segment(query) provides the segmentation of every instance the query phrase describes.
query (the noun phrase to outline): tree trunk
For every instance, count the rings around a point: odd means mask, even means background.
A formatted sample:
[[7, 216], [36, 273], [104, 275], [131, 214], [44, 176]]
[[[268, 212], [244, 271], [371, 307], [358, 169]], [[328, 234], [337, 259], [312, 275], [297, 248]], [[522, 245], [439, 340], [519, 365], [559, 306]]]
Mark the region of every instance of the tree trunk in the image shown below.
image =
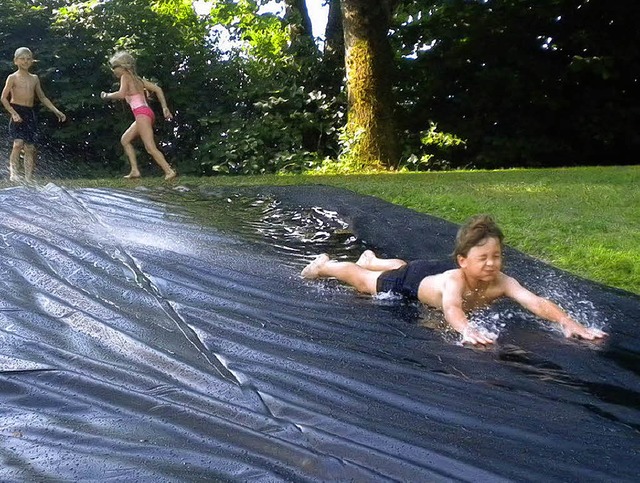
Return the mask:
[[348, 98], [347, 136], [350, 142], [349, 155], [363, 167], [396, 167], [399, 161], [399, 145], [395, 128], [394, 115], [395, 105], [392, 94], [392, 84], [394, 76], [394, 64], [392, 50], [387, 36], [391, 14], [391, 9], [397, 2], [393, 0], [342, 0], [342, 14], [345, 44], [345, 58]]
[[341, 5], [340, 0], [330, 0], [328, 7], [329, 8], [328, 13], [327, 23], [325, 31], [325, 43], [324, 54], [329, 57], [340, 56], [341, 58], [341, 63], [344, 63], [344, 37], [342, 20]]
[[322, 88], [327, 94], [336, 97], [340, 92], [344, 81], [345, 73], [345, 53], [344, 38], [340, 0], [330, 0], [327, 23], [325, 31], [325, 38], [324, 49], [321, 68], [318, 74], [319, 81]]
[[285, 0], [286, 9], [285, 14], [285, 18], [290, 26], [292, 42], [295, 50], [303, 49], [302, 51], [316, 52], [317, 50], [312, 30], [312, 26], [305, 0]]

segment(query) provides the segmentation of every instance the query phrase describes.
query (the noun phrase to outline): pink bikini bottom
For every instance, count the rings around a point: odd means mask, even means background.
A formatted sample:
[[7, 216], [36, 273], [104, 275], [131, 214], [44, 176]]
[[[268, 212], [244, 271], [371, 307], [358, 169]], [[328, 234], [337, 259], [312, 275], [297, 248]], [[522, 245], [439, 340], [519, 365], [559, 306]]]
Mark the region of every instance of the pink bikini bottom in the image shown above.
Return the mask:
[[151, 108], [148, 106], [144, 105], [132, 109], [132, 110], [134, 117], [142, 116], [146, 116], [150, 118], [153, 123], [155, 119], [155, 114]]

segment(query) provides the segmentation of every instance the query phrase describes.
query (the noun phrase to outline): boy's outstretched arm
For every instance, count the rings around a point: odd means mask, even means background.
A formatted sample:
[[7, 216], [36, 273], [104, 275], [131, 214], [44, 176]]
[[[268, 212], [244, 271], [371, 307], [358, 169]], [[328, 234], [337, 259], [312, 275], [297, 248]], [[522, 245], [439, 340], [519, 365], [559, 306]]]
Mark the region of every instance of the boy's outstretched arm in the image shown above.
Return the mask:
[[56, 115], [60, 122], [64, 122], [66, 120], [66, 116], [59, 110], [55, 107], [51, 101], [47, 98], [42, 89], [40, 83], [39, 78], [36, 78], [35, 92], [40, 102]]
[[574, 336], [589, 340], [599, 339], [604, 337], [608, 334], [599, 329], [586, 327], [573, 319], [561, 309], [558, 305], [547, 299], [539, 296], [526, 289], [517, 281], [510, 277], [505, 277], [505, 295], [511, 298], [530, 311], [537, 316], [553, 322], [558, 323], [561, 327], [565, 337], [569, 338]]
[[463, 308], [463, 300], [462, 295], [464, 288], [460, 282], [451, 277], [443, 283], [442, 304], [442, 309], [446, 322], [453, 328], [463, 336], [462, 343], [481, 344], [490, 344], [494, 343], [496, 337], [490, 337], [489, 334], [484, 334], [475, 328], [470, 326], [467, 316]]

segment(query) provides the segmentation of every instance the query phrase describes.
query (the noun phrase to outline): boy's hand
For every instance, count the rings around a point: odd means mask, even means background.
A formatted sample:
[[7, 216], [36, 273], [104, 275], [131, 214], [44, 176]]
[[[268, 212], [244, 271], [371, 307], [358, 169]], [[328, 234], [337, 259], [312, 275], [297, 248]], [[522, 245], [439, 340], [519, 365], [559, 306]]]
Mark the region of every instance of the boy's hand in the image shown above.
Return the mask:
[[64, 122], [66, 119], [66, 115], [60, 111], [56, 111], [55, 114], [60, 122]]
[[565, 318], [560, 322], [562, 327], [563, 332], [566, 338], [576, 337], [587, 340], [601, 339], [607, 336], [608, 334], [601, 330], [596, 328], [588, 328], [568, 318]]
[[470, 326], [467, 326], [462, 333], [463, 338], [462, 341], [463, 344], [468, 343], [475, 345], [480, 344], [486, 345], [487, 344], [493, 344], [497, 338], [497, 334], [492, 333], [485, 330], [479, 330]]
[[20, 116], [17, 112], [11, 114], [12, 120], [13, 122], [18, 123], [22, 122], [22, 118]]

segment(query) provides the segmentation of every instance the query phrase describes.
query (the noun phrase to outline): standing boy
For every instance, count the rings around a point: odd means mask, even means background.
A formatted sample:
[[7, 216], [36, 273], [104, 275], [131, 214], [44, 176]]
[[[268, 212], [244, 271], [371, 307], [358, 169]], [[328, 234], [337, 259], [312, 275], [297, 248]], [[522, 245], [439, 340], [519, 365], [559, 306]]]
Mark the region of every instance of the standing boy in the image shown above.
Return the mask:
[[17, 67], [17, 71], [9, 75], [1, 95], [2, 103], [11, 116], [9, 127], [9, 133], [13, 141], [12, 151], [10, 157], [10, 181], [19, 181], [17, 170], [21, 153], [23, 153], [25, 180], [30, 181], [33, 175], [35, 156], [35, 144], [37, 140], [37, 119], [34, 107], [35, 97], [58, 117], [60, 122], [66, 121], [66, 116], [53, 105], [43, 92], [38, 76], [28, 72], [34, 62], [32, 51], [25, 47], [20, 47], [14, 53], [14, 63]]

